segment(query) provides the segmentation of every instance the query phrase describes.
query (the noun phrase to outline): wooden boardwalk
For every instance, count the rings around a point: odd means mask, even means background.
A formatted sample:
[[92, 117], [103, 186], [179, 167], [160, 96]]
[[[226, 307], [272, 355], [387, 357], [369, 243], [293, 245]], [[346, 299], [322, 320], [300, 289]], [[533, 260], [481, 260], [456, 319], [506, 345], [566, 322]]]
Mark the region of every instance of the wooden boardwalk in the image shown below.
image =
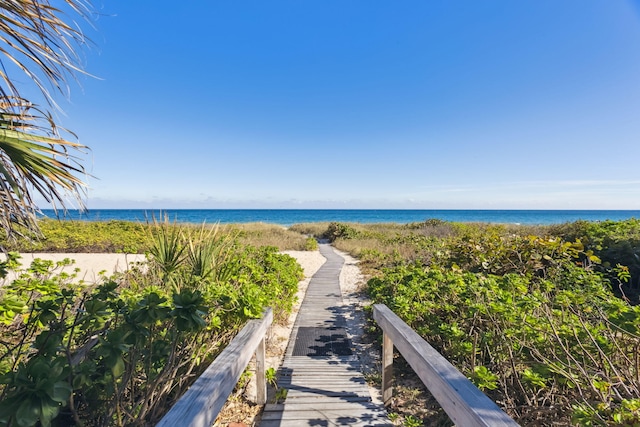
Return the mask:
[[384, 407], [373, 403], [356, 355], [352, 351], [352, 347], [346, 332], [346, 325], [339, 281], [339, 277], [344, 261], [329, 245], [320, 244], [320, 253], [328, 259], [312, 278], [294, 325], [284, 361], [278, 372], [278, 387], [287, 389], [287, 397], [283, 404], [266, 404], [260, 427], [294, 426], [394, 426], [387, 417]]

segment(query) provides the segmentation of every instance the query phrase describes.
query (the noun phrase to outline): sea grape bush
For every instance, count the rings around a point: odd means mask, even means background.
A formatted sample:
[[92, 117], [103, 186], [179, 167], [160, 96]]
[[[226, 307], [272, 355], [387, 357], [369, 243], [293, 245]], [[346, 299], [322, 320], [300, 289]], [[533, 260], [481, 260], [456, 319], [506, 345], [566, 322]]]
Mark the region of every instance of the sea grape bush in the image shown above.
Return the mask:
[[[428, 257], [383, 269], [383, 274], [369, 280], [368, 287], [373, 301], [387, 305], [430, 343], [521, 424], [526, 425], [549, 424], [560, 421], [582, 425], [637, 425], [640, 419], [640, 308], [614, 295], [609, 277], [602, 272], [599, 257], [579, 240], [568, 242], [556, 237], [527, 236], [505, 233], [502, 227], [469, 228], [443, 241], [441, 246]], [[629, 277], [628, 271], [620, 265], [615, 272], [617, 280], [623, 281]]]
[[359, 231], [355, 228], [348, 224], [335, 222], [331, 222], [328, 226], [323, 236], [331, 241], [342, 238], [343, 239], [351, 239], [362, 236], [363, 233]]
[[280, 254], [272, 247], [255, 248], [242, 246], [231, 240], [200, 232], [190, 235], [172, 235], [170, 229], [160, 226], [151, 249], [148, 263], [121, 276], [105, 278], [98, 286], [76, 281], [74, 275], [55, 273], [56, 266], [37, 260], [27, 270], [20, 270], [17, 255], [11, 254], [1, 271], [19, 270], [18, 279], [1, 287], [0, 299], [0, 426], [71, 425], [112, 426], [154, 424], [226, 345], [248, 318], [260, 316], [266, 306], [272, 306], [278, 318], [291, 308], [302, 271], [293, 258]]

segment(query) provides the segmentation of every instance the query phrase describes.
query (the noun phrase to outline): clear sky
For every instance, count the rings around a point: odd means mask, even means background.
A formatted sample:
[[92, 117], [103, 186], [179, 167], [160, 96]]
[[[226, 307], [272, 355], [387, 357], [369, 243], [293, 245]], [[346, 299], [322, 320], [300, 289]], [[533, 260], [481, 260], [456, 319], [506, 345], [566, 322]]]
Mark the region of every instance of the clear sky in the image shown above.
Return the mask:
[[102, 14], [88, 34], [96, 46], [86, 52], [86, 70], [100, 79], [80, 77], [80, 86], [72, 86], [70, 101], [61, 103], [65, 113], [59, 120], [93, 150], [85, 161], [89, 173], [88, 208], [229, 208], [640, 209], [640, 1], [619, 0], [363, 0], [219, 1], [111, 0], [96, 4]]

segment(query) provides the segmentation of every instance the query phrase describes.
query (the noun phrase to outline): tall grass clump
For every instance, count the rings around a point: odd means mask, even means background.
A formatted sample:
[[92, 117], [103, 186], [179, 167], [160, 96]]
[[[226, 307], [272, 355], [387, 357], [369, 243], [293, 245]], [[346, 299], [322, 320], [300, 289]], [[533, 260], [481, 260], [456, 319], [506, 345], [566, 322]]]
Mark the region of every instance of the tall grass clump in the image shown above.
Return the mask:
[[197, 229], [192, 229], [187, 241], [187, 249], [186, 253], [187, 261], [193, 275], [203, 279], [224, 280], [228, 279], [228, 274], [226, 270], [222, 268], [228, 261], [227, 257], [230, 253], [229, 249], [233, 244], [233, 236], [229, 234], [222, 234], [218, 226], [212, 227], [207, 227], [203, 226]]

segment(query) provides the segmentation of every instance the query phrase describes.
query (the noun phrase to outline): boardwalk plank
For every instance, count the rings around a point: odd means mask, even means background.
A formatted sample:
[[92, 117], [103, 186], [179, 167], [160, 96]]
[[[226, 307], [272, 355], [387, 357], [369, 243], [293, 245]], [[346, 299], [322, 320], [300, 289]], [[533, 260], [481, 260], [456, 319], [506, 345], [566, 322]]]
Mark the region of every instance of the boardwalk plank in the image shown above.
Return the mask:
[[363, 383], [349, 382], [332, 383], [327, 381], [317, 382], [312, 382], [298, 381], [300, 382], [285, 383], [287, 382], [280, 383], [282, 388], [286, 388], [289, 390], [316, 390], [323, 391], [321, 390], [333, 391], [356, 390], [363, 390], [368, 391], [368, 388]]
[[281, 412], [272, 412], [263, 414], [262, 420], [307, 420], [316, 418], [325, 419], [337, 419], [341, 418], [346, 419], [351, 419], [356, 422], [359, 420], [363, 421], [367, 420], [384, 419], [384, 415], [382, 416], [373, 412], [367, 412], [366, 409], [359, 411], [357, 407], [352, 408], [340, 409], [309, 409], [297, 411], [289, 410], [289, 408]]
[[386, 419], [382, 420], [374, 420], [354, 421], [350, 419], [344, 419], [330, 420], [318, 418], [314, 418], [305, 421], [301, 420], [266, 420], [261, 422], [260, 427], [297, 427], [310, 426], [314, 427], [323, 426], [339, 426], [362, 427], [395, 427], [392, 423]]
[[287, 401], [291, 399], [311, 397], [329, 397], [340, 398], [363, 397], [370, 397], [368, 390], [363, 391], [361, 390], [356, 390], [352, 391], [346, 390], [343, 391], [339, 390], [327, 390], [311, 391], [293, 390], [289, 390], [287, 396]]
[[384, 413], [385, 411], [379, 405], [369, 402], [332, 402], [326, 403], [320, 403], [316, 402], [312, 403], [298, 403], [270, 404], [266, 405], [264, 411], [266, 412], [281, 411], [286, 409], [293, 411], [307, 410], [340, 409], [357, 407], [365, 409], [372, 412]]

